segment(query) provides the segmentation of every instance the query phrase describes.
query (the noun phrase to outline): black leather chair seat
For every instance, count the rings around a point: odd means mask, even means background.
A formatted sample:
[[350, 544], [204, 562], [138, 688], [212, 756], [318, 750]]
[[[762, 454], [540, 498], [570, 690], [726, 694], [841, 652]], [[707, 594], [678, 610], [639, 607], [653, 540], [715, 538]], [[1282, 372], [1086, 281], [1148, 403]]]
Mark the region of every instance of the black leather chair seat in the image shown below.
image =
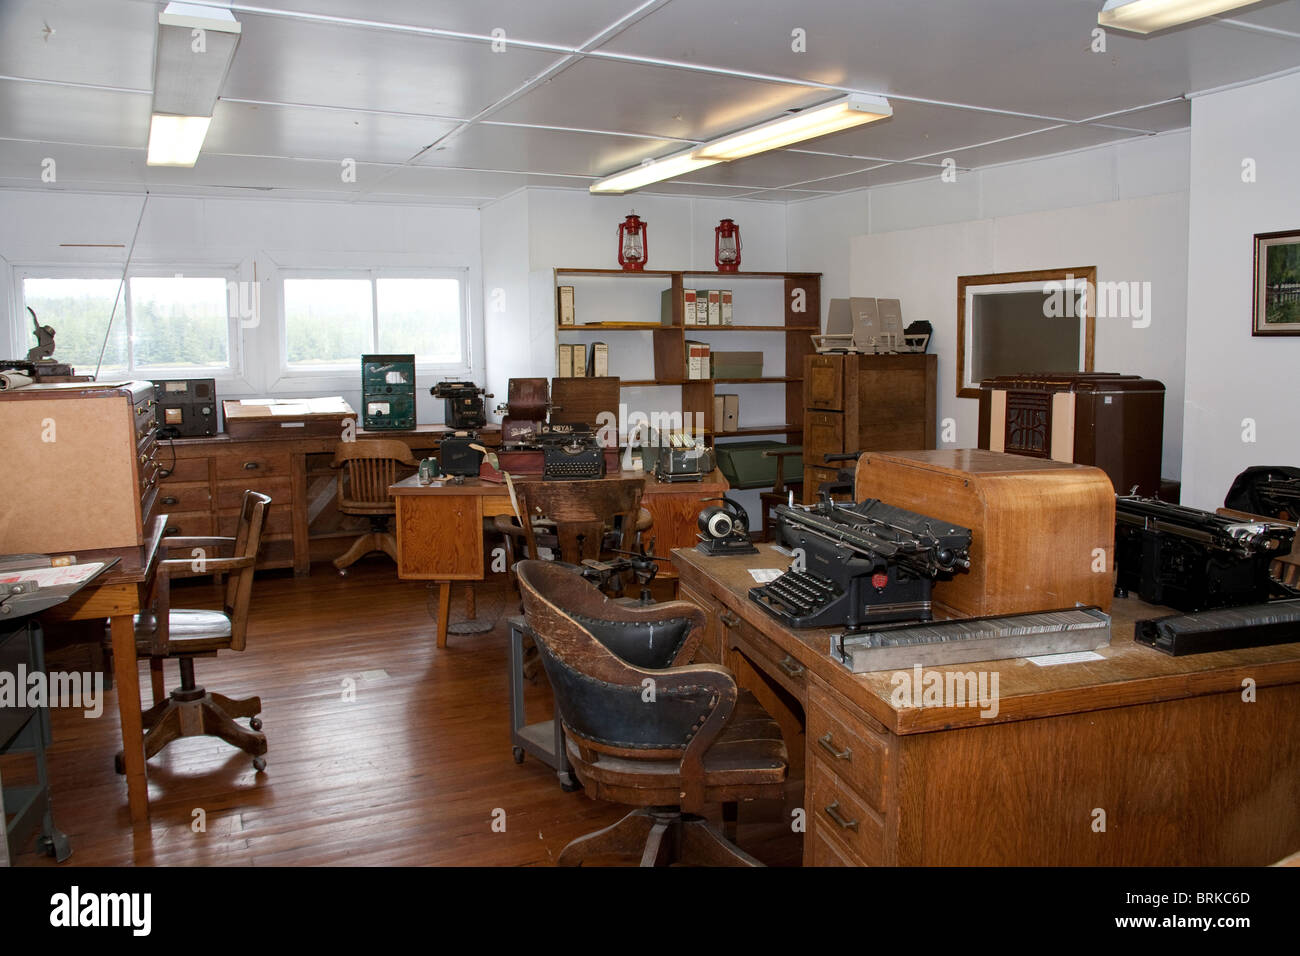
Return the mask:
[[[786, 778], [788, 754], [779, 726], [749, 691], [741, 689], [730, 720], [703, 758], [706, 801], [719, 801], [718, 797], [709, 792], [715, 788], [755, 787], [764, 788], [782, 784]], [[680, 760], [632, 760], [599, 753], [591, 764], [579, 758], [578, 742], [571, 738], [567, 742], [575, 772], [587, 787], [624, 789], [636, 794], [635, 805], [671, 805], [679, 802]], [[771, 796], [770, 792], [755, 792], [754, 799]]]

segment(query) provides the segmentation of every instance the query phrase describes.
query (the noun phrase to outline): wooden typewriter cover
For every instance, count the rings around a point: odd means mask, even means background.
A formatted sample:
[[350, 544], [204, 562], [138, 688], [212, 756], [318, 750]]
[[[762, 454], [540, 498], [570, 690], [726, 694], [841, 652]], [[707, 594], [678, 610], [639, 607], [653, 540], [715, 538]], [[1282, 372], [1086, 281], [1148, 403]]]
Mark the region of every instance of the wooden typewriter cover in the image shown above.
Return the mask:
[[226, 432], [231, 438], [244, 439], [275, 437], [341, 437], [347, 420], [356, 423], [357, 414], [342, 397], [333, 396], [322, 398], [267, 400], [223, 400], [222, 405]]
[[878, 498], [887, 503], [971, 528], [971, 569], [935, 583], [932, 597], [937, 610], [946, 615], [962, 617], [1064, 608], [1080, 603], [1110, 609], [1113, 591], [1114, 491], [1108, 476], [1098, 468], [976, 449], [863, 453], [857, 465], [855, 499]]
[[1159, 381], [1119, 373], [1099, 372], [1091, 373], [1039, 373], [1003, 376], [980, 383], [978, 444], [979, 448], [1098, 466], [1110, 476], [1116, 493], [1155, 496], [1160, 492], [1165, 386]]

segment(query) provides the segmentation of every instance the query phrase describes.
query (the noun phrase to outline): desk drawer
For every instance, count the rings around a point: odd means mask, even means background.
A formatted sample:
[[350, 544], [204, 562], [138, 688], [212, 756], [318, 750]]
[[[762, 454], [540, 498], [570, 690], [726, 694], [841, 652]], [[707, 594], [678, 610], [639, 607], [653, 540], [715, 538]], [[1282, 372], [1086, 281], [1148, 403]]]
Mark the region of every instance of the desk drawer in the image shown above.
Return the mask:
[[287, 506], [291, 500], [291, 481], [287, 478], [264, 478], [253, 472], [248, 478], [240, 481], [220, 481], [217, 486], [216, 507], [217, 511], [236, 510], [242, 507], [244, 490], [250, 489], [270, 496], [273, 503]]
[[888, 807], [888, 741], [863, 724], [862, 716], [855, 717], [818, 685], [811, 689], [811, 700], [807, 712], [807, 732], [808, 746], [816, 758], [815, 762], [821, 763], [878, 813], [884, 814]]
[[710, 600], [683, 584], [679, 589], [678, 597], [695, 605], [705, 611], [705, 625], [703, 634], [695, 656], [696, 661], [715, 663], [723, 663], [723, 649], [720, 644], [719, 637], [721, 627], [718, 621], [719, 606], [716, 601]]
[[162, 481], [167, 482], [207, 482], [209, 478], [209, 459], [205, 458], [189, 459], [177, 459], [172, 467], [171, 448], [164, 443], [163, 450], [159, 456], [164, 466], [171, 468], [171, 472]]
[[808, 684], [808, 670], [792, 656], [785, 653], [772, 641], [728, 609], [723, 608], [719, 616], [724, 629], [723, 639], [726, 646], [736, 648], [752, 661], [755, 667], [777, 682], [806, 707]]
[[805, 461], [815, 466], [823, 463], [825, 454], [839, 454], [845, 451], [844, 416], [843, 412], [809, 410], [805, 414], [804, 451]]
[[848, 856], [864, 865], [884, 865], [884, 824], [836, 775], [829, 772], [821, 761], [815, 759], [808, 768], [807, 789], [810, 826], [807, 838], [816, 840], [819, 835], [829, 834], [848, 851]]
[[844, 406], [843, 356], [821, 355], [814, 355], [805, 357], [803, 394], [805, 406], [810, 408], [843, 410]]
[[264, 451], [256, 448], [243, 453], [225, 454], [216, 458], [218, 480], [239, 478], [245, 480], [259, 479], [268, 476], [282, 476], [286, 478], [290, 475], [290, 454], [285, 452]]
[[[277, 507], [273, 497], [273, 504], [267, 508], [263, 530], [263, 535], [292, 534], [292, 513], [288, 507]], [[217, 518], [217, 535], [231, 537], [235, 536], [240, 515], [240, 510], [218, 512]]]
[[207, 481], [183, 483], [165, 481], [159, 495], [158, 506], [163, 513], [208, 510], [212, 499]]
[[[156, 508], [158, 513], [168, 515], [163, 536], [170, 537], [203, 537], [212, 535], [212, 521], [210, 511], [174, 512], [159, 504]], [[185, 557], [189, 552], [185, 554], [173, 554], [168, 557]]]
[[831, 837], [827, 833], [827, 828], [816, 824], [806, 838], [806, 844], [804, 865], [814, 867], [856, 867], [866, 865], [861, 861], [855, 859]]

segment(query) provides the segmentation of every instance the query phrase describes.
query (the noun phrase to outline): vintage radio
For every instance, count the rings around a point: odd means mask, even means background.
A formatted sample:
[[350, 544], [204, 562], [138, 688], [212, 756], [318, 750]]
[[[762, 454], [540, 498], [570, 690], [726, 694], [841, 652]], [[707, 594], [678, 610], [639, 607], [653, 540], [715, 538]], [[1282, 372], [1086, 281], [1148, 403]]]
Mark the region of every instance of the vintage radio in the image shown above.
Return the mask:
[[373, 354], [362, 356], [362, 425], [367, 430], [410, 430], [415, 428], [417, 421], [415, 391], [415, 356], [411, 354]]
[[156, 391], [158, 436], [162, 438], [197, 437], [215, 435], [218, 431], [216, 409], [215, 379], [176, 379], [172, 380], [153, 380]]
[[1097, 468], [975, 449], [862, 453], [857, 465], [855, 499], [877, 498], [893, 506], [935, 516], [972, 530], [969, 572], [934, 582], [933, 606], [955, 616], [975, 617], [1091, 605], [1109, 613], [1113, 597], [1112, 579], [1115, 523], [1115, 495], [1107, 475]]
[[978, 444], [980, 448], [1100, 467], [1111, 479], [1116, 494], [1158, 495], [1160, 487], [1165, 386], [1157, 381], [1116, 373], [1034, 373], [986, 379], [980, 386]]

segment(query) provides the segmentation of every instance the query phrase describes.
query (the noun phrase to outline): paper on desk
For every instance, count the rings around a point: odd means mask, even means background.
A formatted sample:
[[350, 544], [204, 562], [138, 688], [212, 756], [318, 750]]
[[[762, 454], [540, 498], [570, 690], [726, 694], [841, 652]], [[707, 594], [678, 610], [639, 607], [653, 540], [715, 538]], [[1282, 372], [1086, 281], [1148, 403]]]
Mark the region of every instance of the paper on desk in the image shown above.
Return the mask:
[[1098, 660], [1106, 660], [1103, 656], [1093, 651], [1076, 651], [1050, 655], [1044, 655], [1025, 658], [1038, 666], [1053, 666], [1062, 664], [1077, 663]]
[[0, 573], [0, 583], [14, 583], [21, 580], [33, 580], [42, 588], [56, 587], [64, 585], [79, 584], [92, 578], [105, 566], [101, 561], [92, 563], [11, 571]]
[[749, 572], [757, 583], [768, 583], [777, 579], [784, 573], [784, 569], [749, 569]]
[[270, 406], [278, 404], [280, 400], [276, 399], [244, 399], [239, 401], [239, 404], [246, 406]]
[[272, 415], [284, 416], [308, 414], [310, 410], [307, 404], [301, 403], [296, 403], [290, 404], [287, 403], [283, 404], [275, 404], [268, 407]]

